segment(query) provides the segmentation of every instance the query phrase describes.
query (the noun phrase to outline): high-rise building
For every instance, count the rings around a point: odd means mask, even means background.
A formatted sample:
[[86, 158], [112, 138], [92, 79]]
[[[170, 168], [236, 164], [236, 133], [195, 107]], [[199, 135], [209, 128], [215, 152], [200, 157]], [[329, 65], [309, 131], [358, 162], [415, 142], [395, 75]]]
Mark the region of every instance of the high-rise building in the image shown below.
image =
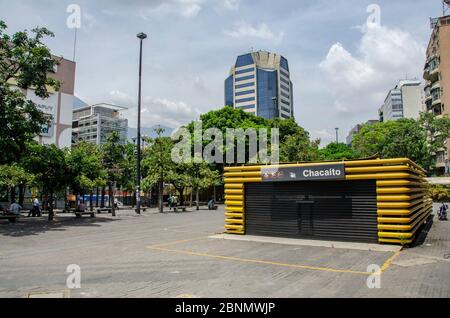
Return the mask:
[[405, 118], [419, 119], [420, 113], [425, 111], [423, 93], [423, 85], [421, 81], [417, 80], [400, 80], [398, 84], [392, 89], [388, 93], [383, 105], [379, 111], [380, 121], [383, 122]]
[[353, 128], [350, 131], [346, 139], [346, 142], [348, 146], [352, 146], [354, 136], [360, 132], [363, 127], [363, 126], [368, 125], [370, 126], [379, 123], [379, 120], [370, 120], [363, 124], [358, 124]]
[[[425, 89], [425, 103], [427, 111], [431, 112], [438, 116], [445, 115], [450, 115], [450, 15], [431, 19], [432, 32], [426, 54], [426, 60], [424, 72], [424, 79], [426, 80]], [[441, 173], [450, 173], [450, 143], [449, 140], [437, 154], [436, 152], [437, 170]]]
[[[44, 99], [36, 96], [35, 91], [31, 88], [22, 91], [28, 100], [34, 102], [37, 108], [45, 114], [49, 119], [50, 123], [42, 127], [42, 132], [34, 139], [41, 144], [53, 144], [60, 148], [71, 148], [72, 126], [72, 114], [74, 97], [75, 79], [76, 63], [61, 57], [54, 56], [52, 57], [60, 63], [55, 68], [48, 76], [57, 80], [61, 83], [58, 92], [51, 88], [49, 90], [50, 96]], [[14, 87], [16, 83], [14, 78], [8, 82]]]
[[225, 104], [245, 111], [267, 119], [279, 118], [288, 119], [294, 117], [293, 104], [293, 85], [290, 79], [290, 74], [289, 65], [287, 59], [280, 55], [263, 51], [258, 51], [238, 56], [236, 62], [232, 67], [229, 76], [225, 81]]
[[104, 144], [111, 133], [116, 132], [120, 135], [121, 144], [127, 143], [127, 138], [128, 120], [121, 116], [120, 111], [126, 110], [126, 108], [108, 104], [97, 104], [92, 106], [86, 106], [73, 110], [72, 139], [72, 143], [76, 143], [79, 141], [87, 141], [97, 145]]

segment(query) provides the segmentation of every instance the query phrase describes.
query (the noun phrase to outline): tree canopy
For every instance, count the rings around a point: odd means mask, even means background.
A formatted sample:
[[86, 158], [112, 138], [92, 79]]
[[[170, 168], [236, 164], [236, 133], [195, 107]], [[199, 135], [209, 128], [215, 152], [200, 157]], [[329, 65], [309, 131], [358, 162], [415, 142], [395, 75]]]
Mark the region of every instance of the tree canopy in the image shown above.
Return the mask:
[[36, 106], [32, 101], [26, 99], [22, 91], [12, 88], [12, 84], [21, 89], [32, 88], [37, 96], [43, 98], [49, 97], [49, 89], [59, 89], [59, 82], [53, 79], [49, 75], [58, 63], [52, 56], [49, 49], [43, 42], [44, 37], [52, 37], [53, 33], [45, 28], [36, 28], [31, 31], [31, 35], [26, 31], [18, 32], [12, 35], [6, 34], [7, 25], [0, 19], [0, 148], [3, 152], [0, 156], [0, 164], [7, 164], [18, 161], [23, 156], [27, 143], [40, 133], [43, 125], [48, 123], [48, 119]]

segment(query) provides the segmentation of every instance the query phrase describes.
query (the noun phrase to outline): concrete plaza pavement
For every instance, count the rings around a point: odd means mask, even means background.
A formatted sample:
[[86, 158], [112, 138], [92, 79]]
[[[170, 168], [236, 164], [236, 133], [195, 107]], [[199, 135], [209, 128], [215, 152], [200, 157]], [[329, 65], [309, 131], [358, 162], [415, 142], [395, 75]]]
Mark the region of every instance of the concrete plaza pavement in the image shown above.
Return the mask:
[[[21, 218], [16, 225], [0, 221], [0, 297], [22, 297], [60, 294], [71, 297], [320, 297], [450, 297], [450, 222], [431, 221], [416, 246], [397, 252], [339, 248], [276, 243], [258, 240], [230, 240], [211, 237], [223, 233], [224, 212], [222, 207], [217, 211], [199, 211], [160, 214], [153, 210], [149, 210], [139, 217], [132, 211], [119, 211], [116, 218], [103, 214], [93, 218], [76, 219], [73, 215], [58, 215], [53, 223], [43, 219]], [[81, 269], [81, 288], [68, 290], [66, 269], [69, 264], [78, 264]], [[378, 265], [382, 270], [380, 288], [371, 289], [366, 285], [369, 278], [368, 265]]]

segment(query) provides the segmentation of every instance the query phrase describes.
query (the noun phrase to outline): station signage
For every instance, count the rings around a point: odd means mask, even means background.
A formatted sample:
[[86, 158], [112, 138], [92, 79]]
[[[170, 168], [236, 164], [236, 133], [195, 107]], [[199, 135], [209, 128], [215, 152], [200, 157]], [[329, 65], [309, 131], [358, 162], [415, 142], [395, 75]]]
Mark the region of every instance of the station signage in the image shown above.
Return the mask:
[[262, 182], [284, 182], [295, 181], [334, 180], [345, 180], [345, 167], [343, 163], [341, 164], [311, 165], [312, 166], [282, 167], [276, 168], [272, 167], [262, 168]]

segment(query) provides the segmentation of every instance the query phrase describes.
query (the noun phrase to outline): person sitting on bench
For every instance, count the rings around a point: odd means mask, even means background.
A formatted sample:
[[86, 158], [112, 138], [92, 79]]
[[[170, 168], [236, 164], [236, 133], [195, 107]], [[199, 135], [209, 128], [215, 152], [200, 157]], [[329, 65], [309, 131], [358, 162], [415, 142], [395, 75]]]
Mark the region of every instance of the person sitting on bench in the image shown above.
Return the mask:
[[10, 214], [19, 215], [20, 215], [20, 212], [22, 208], [15, 200], [13, 200], [9, 210]]

